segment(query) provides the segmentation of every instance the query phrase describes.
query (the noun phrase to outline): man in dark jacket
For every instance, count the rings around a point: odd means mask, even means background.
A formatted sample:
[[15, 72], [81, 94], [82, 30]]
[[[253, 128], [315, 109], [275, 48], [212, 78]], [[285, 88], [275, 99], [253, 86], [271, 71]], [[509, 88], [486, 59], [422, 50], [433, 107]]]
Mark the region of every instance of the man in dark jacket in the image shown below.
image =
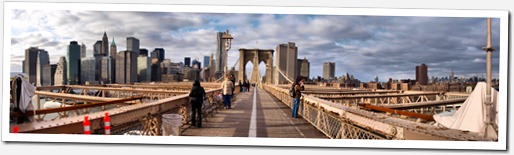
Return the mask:
[[[234, 88], [235, 88], [235, 78], [234, 74], [230, 74], [230, 80], [232, 83]], [[232, 89], [232, 95], [234, 95], [234, 91], [235, 89]]]
[[[202, 106], [205, 95], [206, 94], [204, 88], [200, 86], [200, 84], [199, 80], [195, 80], [193, 84], [193, 86], [189, 95], [190, 99], [191, 97], [192, 113], [192, 125], [201, 128], [202, 116]], [[198, 115], [198, 124], [196, 124], [196, 115]]]

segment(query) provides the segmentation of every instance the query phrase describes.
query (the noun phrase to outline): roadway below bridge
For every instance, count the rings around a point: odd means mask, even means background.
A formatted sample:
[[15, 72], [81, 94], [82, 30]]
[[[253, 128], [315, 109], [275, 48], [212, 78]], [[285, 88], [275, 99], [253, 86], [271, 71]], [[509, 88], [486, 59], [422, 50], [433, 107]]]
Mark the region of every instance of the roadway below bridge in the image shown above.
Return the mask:
[[235, 100], [232, 104], [232, 109], [224, 109], [214, 112], [214, 116], [211, 115], [207, 116], [207, 120], [203, 119], [202, 128], [191, 126], [184, 130], [180, 135], [184, 136], [225, 137], [258, 137], [281, 138], [313, 138], [328, 139], [325, 135], [319, 131], [308, 122], [300, 117], [298, 118], [292, 118], [290, 107], [284, 104], [280, 101], [264, 90], [256, 87], [255, 87], [249, 92], [242, 92], [236, 95]]

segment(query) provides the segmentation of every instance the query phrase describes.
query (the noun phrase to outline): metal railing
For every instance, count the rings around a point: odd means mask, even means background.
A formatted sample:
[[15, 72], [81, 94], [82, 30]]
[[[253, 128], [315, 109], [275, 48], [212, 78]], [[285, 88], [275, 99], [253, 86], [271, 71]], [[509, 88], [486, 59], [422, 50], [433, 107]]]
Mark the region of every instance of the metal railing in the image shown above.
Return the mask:
[[[377, 113], [360, 109], [356, 107], [349, 107], [307, 95], [303, 95], [301, 99], [299, 113], [301, 116], [329, 138], [338, 139], [378, 139], [401, 140], [450, 140], [473, 141], [490, 141], [490, 139], [485, 139], [477, 133], [468, 132], [464, 131], [445, 128], [434, 126], [429, 123], [421, 123], [414, 120], [405, 119], [394, 117], [389, 114], [381, 113]], [[288, 94], [288, 90], [274, 86], [266, 85], [263, 88], [287, 105], [291, 107], [292, 99]]]

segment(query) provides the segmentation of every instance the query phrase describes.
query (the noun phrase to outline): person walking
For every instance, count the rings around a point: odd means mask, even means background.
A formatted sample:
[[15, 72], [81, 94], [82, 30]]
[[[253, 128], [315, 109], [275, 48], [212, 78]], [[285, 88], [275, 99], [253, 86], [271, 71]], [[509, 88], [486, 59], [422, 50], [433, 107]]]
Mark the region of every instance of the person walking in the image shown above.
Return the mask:
[[246, 87], [249, 93], [250, 89], [250, 84], [251, 84], [249, 80], [247, 80]]
[[234, 94], [235, 86], [235, 78], [234, 74], [230, 74], [230, 80], [232, 83], [233, 87], [232, 92], [232, 96]]
[[292, 111], [292, 116], [293, 118], [297, 118], [299, 106], [300, 104], [300, 99], [302, 95], [301, 91], [305, 90], [304, 89], [304, 81], [302, 78], [300, 81], [299, 77], [294, 84], [293, 83], [292, 87], [294, 90], [293, 102]]
[[244, 81], [242, 85], [243, 89], [243, 92], [246, 92], [247, 90], [246, 84], [247, 85], [246, 81]]
[[222, 81], [221, 87], [223, 95], [223, 104], [225, 109], [231, 109], [231, 98], [233, 94], [234, 85], [230, 79], [231, 78], [227, 76], [223, 82]]
[[239, 80], [239, 84], [240, 92], [244, 92], [243, 85], [241, 82], [241, 80]]
[[[190, 92], [189, 97], [191, 98], [192, 112], [192, 126], [196, 126], [199, 128], [201, 128], [202, 120], [202, 106], [205, 95], [206, 94], [204, 89], [205, 88], [201, 87], [199, 80], [195, 80], [193, 84], [193, 86]], [[198, 118], [198, 120], [197, 120], [196, 118]], [[198, 125], [197, 123], [196, 125], [197, 122], [198, 121]]]

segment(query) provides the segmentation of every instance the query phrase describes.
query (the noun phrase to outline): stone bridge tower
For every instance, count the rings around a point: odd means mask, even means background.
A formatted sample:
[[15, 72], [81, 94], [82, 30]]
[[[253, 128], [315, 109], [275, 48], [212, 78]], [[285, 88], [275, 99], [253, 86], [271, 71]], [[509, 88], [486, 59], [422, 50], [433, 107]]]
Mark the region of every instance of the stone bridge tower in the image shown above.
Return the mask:
[[266, 76], [263, 83], [270, 84], [273, 82], [273, 56], [274, 50], [270, 49], [247, 49], [241, 48], [243, 49], [239, 49], [240, 54], [239, 61], [238, 80], [247, 80], [247, 77], [245, 75], [246, 70], [245, 67], [246, 64], [249, 60], [253, 64], [253, 68], [252, 73], [250, 80], [251, 83], [259, 83], [259, 76], [263, 76], [260, 74], [259, 65], [260, 62], [264, 62], [266, 66]]

